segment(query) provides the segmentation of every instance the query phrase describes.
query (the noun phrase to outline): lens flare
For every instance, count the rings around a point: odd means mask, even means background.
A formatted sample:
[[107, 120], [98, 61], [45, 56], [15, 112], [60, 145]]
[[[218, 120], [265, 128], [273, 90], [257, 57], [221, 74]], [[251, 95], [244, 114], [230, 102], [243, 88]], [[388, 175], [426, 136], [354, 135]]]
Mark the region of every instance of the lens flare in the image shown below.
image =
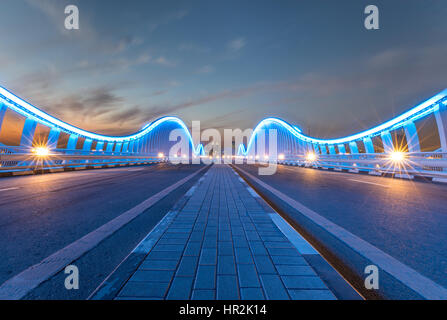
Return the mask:
[[394, 162], [401, 162], [405, 160], [405, 156], [403, 152], [397, 151], [392, 151], [389, 156], [390, 160]]
[[312, 162], [316, 161], [317, 159], [317, 157], [315, 153], [309, 152], [311, 153], [307, 153], [306, 158], [307, 161]]
[[41, 146], [37, 147], [36, 147], [31, 150], [34, 155], [41, 157], [48, 156], [50, 152], [49, 148]]

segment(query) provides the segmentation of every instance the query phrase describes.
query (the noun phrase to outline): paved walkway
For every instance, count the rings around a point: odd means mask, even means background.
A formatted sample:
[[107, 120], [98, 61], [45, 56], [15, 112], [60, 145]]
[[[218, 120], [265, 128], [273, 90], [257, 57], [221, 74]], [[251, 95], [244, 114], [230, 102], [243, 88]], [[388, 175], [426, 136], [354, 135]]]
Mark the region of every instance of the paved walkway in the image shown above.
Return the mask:
[[309, 265], [296, 248], [274, 223], [266, 206], [261, 205], [260, 200], [238, 177], [228, 165], [214, 165], [189, 193], [189, 199], [184, 206], [173, 218], [144, 260], [118, 293], [116, 299], [299, 299], [336, 299], [332, 293]]

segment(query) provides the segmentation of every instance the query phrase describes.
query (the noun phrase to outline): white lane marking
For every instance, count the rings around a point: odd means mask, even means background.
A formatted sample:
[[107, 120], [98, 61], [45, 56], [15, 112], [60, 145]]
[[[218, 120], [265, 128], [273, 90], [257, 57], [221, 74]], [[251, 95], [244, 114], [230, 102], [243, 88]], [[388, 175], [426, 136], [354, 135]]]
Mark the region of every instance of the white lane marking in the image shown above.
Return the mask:
[[244, 180], [240, 177], [238, 177], [238, 180], [243, 183], [245, 184], [245, 180]]
[[389, 186], [377, 183], [365, 181], [354, 179], [348, 179], [348, 180], [356, 182], [368, 184], [380, 186], [385, 188], [389, 188]]
[[30, 267], [3, 283], [0, 287], [0, 300], [15, 300], [23, 298], [29, 292], [60, 271], [66, 266], [74, 261], [98, 245], [102, 241], [114, 233], [122, 227], [140, 215], [157, 202], [207, 168], [206, 166], [184, 178], [145, 200], [141, 203], [79, 239], [54, 253], [37, 264]]
[[360, 238], [343, 228], [323, 217], [314, 211], [276, 189], [270, 186], [241, 168], [238, 169], [262, 187], [268, 190], [276, 196], [297, 210], [302, 214], [346, 244], [354, 250], [375, 264], [401, 282], [425, 298], [431, 300], [447, 300], [447, 289], [430, 279], [422, 275], [413, 269], [364, 240]]
[[127, 171], [141, 171], [145, 169], [143, 168], [135, 168], [126, 170]]
[[11, 188], [6, 188], [0, 189], [0, 192], [5, 191], [14, 190], [21, 189], [18, 187], [9, 187]]
[[297, 249], [301, 254], [319, 254], [296, 230], [292, 228], [288, 222], [282, 218], [279, 214], [275, 213], [271, 213], [270, 216], [273, 221], [277, 226], [280, 230], [289, 240]]

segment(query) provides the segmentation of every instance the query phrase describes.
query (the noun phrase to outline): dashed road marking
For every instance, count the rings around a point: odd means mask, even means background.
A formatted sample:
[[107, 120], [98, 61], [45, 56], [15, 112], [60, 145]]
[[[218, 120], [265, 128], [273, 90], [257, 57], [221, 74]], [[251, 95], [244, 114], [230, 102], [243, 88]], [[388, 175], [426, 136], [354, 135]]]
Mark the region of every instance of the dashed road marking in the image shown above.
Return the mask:
[[18, 187], [9, 187], [11, 188], [6, 188], [0, 189], [0, 192], [5, 191], [16, 190], [21, 188]]
[[366, 181], [359, 180], [355, 179], [348, 179], [348, 180], [356, 182], [368, 184], [380, 186], [386, 188], [390, 187], [389, 186], [377, 183]]

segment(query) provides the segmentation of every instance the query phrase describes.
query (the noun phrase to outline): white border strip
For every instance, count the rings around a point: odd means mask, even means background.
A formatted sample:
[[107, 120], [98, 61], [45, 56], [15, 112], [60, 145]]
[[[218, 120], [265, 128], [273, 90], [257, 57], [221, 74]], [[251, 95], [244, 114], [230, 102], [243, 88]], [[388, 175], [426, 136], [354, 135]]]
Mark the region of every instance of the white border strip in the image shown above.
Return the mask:
[[287, 223], [287, 221], [282, 218], [279, 214], [275, 213], [271, 213], [270, 216], [273, 221], [280, 230], [297, 249], [299, 253], [304, 255], [311, 254], [315, 254], [320, 255], [302, 236]]

